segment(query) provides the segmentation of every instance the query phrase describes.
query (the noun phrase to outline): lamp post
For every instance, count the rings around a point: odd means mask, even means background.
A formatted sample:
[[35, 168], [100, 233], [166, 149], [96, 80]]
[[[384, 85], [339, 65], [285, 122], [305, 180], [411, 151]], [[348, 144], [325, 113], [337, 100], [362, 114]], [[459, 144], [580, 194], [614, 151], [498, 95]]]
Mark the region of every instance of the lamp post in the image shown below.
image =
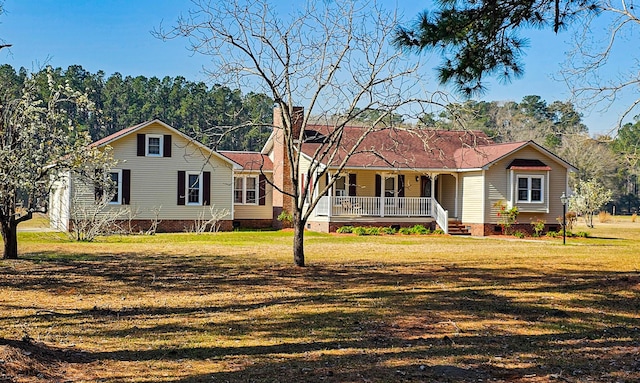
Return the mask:
[[563, 245], [567, 244], [566, 243], [566, 207], [568, 200], [567, 196], [566, 196], [565, 192], [563, 192], [560, 198], [561, 201], [563, 206], [562, 224], [563, 228]]

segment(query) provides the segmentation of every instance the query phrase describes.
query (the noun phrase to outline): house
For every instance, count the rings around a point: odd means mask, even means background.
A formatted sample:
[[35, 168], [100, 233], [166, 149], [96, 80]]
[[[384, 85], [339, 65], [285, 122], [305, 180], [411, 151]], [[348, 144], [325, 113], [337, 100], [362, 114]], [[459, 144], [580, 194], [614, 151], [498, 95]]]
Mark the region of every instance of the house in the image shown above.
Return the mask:
[[[118, 163], [107, 176], [114, 182], [114, 194], [105, 209], [105, 213], [125, 209], [129, 212], [126, 218], [134, 229], [146, 230], [155, 219], [158, 223], [157, 231], [184, 231], [193, 226], [196, 219], [210, 217], [213, 211], [224, 213], [219, 222], [221, 229], [231, 230], [234, 213], [232, 188], [235, 171], [241, 171], [240, 166], [228, 158], [208, 148], [161, 121], [153, 120], [121, 130], [92, 144], [98, 148], [111, 147], [113, 157]], [[95, 206], [96, 189], [77, 175], [69, 172], [53, 184], [49, 204], [51, 227], [62, 230], [69, 230], [73, 212]]]
[[[316, 160], [314, 153], [327, 147], [333, 128], [323, 125], [306, 125], [300, 152], [300, 186], [319, 199], [307, 223], [307, 229], [325, 232], [335, 231], [342, 226], [411, 226], [417, 224], [441, 228], [446, 232], [465, 232], [479, 236], [500, 232], [498, 213], [500, 203], [519, 208], [519, 230], [530, 231], [532, 220], [544, 220], [548, 229], [558, 228], [557, 219], [563, 212], [560, 196], [568, 191], [569, 172], [576, 170], [569, 164], [533, 141], [496, 144], [480, 131], [453, 131], [382, 129], [370, 133], [357, 145], [365, 127], [345, 127], [334, 156]], [[221, 229], [279, 227], [278, 217], [283, 211], [293, 212], [293, 201], [291, 195], [279, 191], [293, 189], [284, 141], [280, 113], [277, 107], [274, 111], [274, 130], [261, 152], [213, 151], [159, 120], [150, 121], [117, 132], [94, 143], [99, 148], [110, 146], [118, 165], [109, 175], [118, 187], [107, 209], [130, 208], [136, 215], [129, 220], [143, 231], [156, 219], [160, 221], [157, 231], [184, 231], [200, 216], [215, 208], [229, 213], [220, 220]], [[70, 174], [54, 185], [50, 199], [51, 222], [53, 227], [64, 230], [69, 229], [69, 218], [74, 208], [92, 203], [95, 198], [94, 190]], [[295, 108], [294, 137], [302, 130], [303, 108]], [[355, 145], [359, 149], [349, 157], [346, 149]], [[330, 189], [325, 187], [332, 176], [338, 177]], [[318, 165], [315, 172], [310, 171], [312, 164]]]
[[[433, 227], [437, 225], [448, 233], [450, 228], [480, 236], [501, 232], [497, 215], [500, 202], [519, 209], [519, 229], [530, 232], [532, 220], [541, 219], [547, 223], [547, 228], [557, 228], [557, 217], [561, 217], [564, 211], [559, 197], [568, 191], [569, 172], [575, 170], [570, 164], [532, 141], [495, 144], [481, 131], [449, 131], [386, 129], [370, 132], [360, 143], [356, 152], [343, 163], [347, 155], [347, 150], [337, 150], [335, 157], [326, 156], [319, 163], [317, 174], [308, 174], [308, 169], [327, 143], [332, 127], [321, 125], [307, 125], [304, 132], [305, 142], [301, 145], [300, 188], [315, 188], [310, 193], [318, 197], [318, 190], [323, 190], [330, 176], [338, 173], [338, 178], [326, 195], [322, 196], [307, 224], [307, 229], [329, 233], [344, 225], [407, 226], [420, 224]], [[279, 113], [274, 111], [274, 131], [262, 151], [273, 163], [272, 174], [275, 185], [284, 190], [291, 189], [288, 164], [282, 145], [283, 141]], [[353, 147], [362, 135], [364, 127], [344, 127], [341, 138], [342, 148]], [[273, 197], [274, 215], [280, 211], [292, 209], [292, 200], [276, 192]], [[293, 111], [299, 114], [293, 133], [294, 138], [300, 133], [303, 109], [298, 108]], [[323, 178], [320, 173], [325, 170], [327, 174]]]

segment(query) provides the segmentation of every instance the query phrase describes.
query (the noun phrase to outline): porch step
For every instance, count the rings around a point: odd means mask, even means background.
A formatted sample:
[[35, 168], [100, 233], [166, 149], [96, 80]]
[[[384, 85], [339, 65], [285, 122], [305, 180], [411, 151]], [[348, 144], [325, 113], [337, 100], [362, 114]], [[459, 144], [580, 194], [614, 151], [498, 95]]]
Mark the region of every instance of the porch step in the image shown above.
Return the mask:
[[448, 224], [448, 234], [453, 235], [470, 235], [472, 234], [468, 231], [466, 226], [459, 222], [454, 221], [453, 223], [451, 220]]

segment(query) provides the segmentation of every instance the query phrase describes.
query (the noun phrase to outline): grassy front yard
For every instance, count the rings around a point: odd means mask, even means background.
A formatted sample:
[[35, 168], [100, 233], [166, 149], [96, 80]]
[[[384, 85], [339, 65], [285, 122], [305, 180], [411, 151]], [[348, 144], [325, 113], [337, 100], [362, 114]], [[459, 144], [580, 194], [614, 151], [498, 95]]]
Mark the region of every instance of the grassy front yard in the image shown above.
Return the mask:
[[20, 233], [21, 261], [0, 261], [0, 382], [488, 382], [627, 382], [640, 381], [640, 224], [624, 220], [585, 230], [598, 238], [561, 240], [513, 241], [435, 236], [399, 236], [364, 237], [307, 233], [306, 252], [309, 268], [292, 267], [291, 232], [223, 233], [208, 235], [167, 234], [150, 237], [109, 237], [95, 243], [71, 243], [58, 233]]

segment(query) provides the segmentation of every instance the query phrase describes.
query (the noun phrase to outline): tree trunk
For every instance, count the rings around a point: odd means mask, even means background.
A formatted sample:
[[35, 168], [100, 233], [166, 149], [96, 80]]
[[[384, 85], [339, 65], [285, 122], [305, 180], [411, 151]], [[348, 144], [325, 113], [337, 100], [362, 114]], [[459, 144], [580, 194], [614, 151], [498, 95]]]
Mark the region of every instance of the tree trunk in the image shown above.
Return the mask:
[[1, 226], [2, 235], [4, 244], [4, 248], [3, 259], [18, 259], [17, 236], [17, 223], [13, 222], [2, 222], [0, 226]]
[[296, 266], [303, 267], [305, 266], [304, 251], [304, 222], [299, 218], [301, 217], [296, 216], [293, 221], [294, 229], [294, 241], [293, 245], [294, 255], [294, 262]]

